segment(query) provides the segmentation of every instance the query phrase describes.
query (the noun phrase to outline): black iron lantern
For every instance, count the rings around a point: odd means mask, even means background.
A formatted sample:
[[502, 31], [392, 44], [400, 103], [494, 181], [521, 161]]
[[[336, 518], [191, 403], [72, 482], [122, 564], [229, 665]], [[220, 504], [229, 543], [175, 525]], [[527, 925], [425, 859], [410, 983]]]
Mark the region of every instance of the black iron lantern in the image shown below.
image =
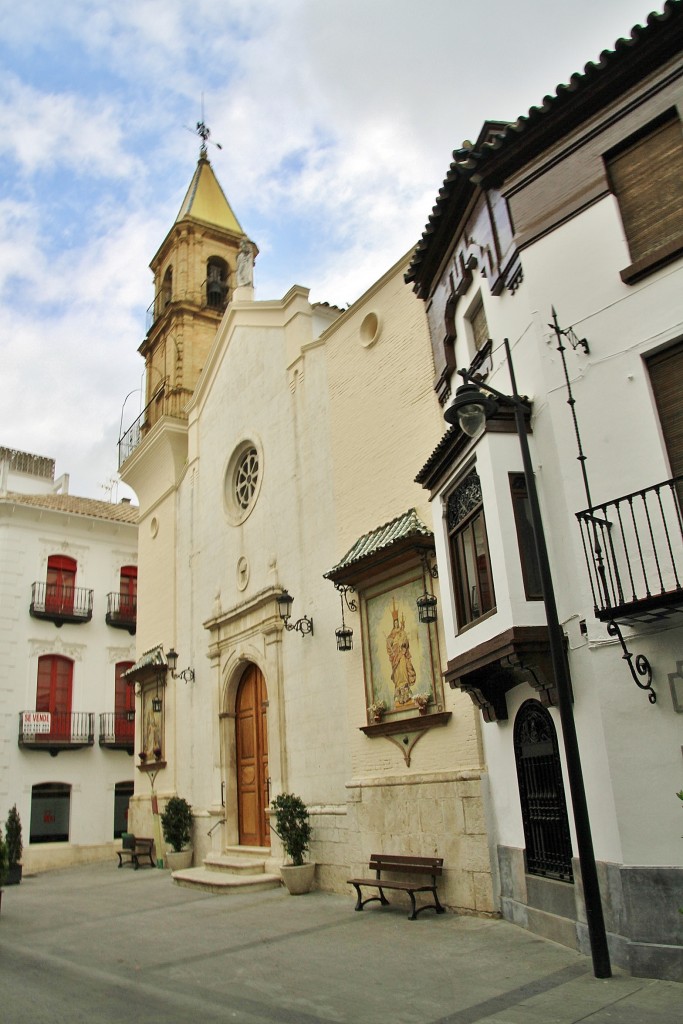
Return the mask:
[[293, 599], [286, 589], [275, 598], [278, 606], [278, 611], [281, 619], [286, 623], [290, 617], [293, 603]]
[[335, 631], [337, 646], [338, 651], [350, 651], [353, 647], [353, 630], [344, 624]]
[[135, 718], [135, 710], [133, 709], [129, 709], [126, 713], [126, 718], [128, 722], [134, 722]]
[[430, 594], [426, 591], [418, 598], [416, 602], [418, 610], [419, 622], [427, 624], [432, 623], [436, 621], [437, 617], [436, 606], [437, 608], [437, 598], [432, 594]]
[[177, 666], [178, 658], [178, 654], [172, 647], [166, 654], [166, 659], [172, 676], [174, 677]]
[[307, 616], [303, 616], [294, 623], [290, 623], [291, 611], [293, 599], [286, 589], [281, 594], [277, 595], [276, 600], [278, 607], [279, 615], [287, 631], [297, 631], [304, 635], [313, 633], [313, 620]]
[[153, 713], [160, 713], [162, 709], [162, 697], [158, 696], [153, 697], [151, 701], [151, 705]]

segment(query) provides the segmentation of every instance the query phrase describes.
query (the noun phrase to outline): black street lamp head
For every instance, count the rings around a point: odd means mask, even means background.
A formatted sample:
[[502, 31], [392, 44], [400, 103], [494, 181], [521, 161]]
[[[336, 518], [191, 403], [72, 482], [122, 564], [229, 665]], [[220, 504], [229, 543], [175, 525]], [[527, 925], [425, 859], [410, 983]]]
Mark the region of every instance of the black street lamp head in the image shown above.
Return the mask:
[[170, 669], [172, 676], [175, 672], [177, 667], [178, 655], [176, 651], [172, 648], [170, 648], [166, 655], [167, 662]]
[[279, 614], [281, 619], [286, 622], [291, 615], [291, 610], [293, 602], [293, 599], [285, 588], [276, 598]]
[[498, 406], [495, 400], [482, 392], [479, 388], [472, 384], [463, 384], [457, 389], [454, 400], [450, 406], [445, 410], [444, 417], [448, 423], [459, 425], [465, 434], [471, 437], [476, 437], [484, 427], [486, 420], [496, 412]]

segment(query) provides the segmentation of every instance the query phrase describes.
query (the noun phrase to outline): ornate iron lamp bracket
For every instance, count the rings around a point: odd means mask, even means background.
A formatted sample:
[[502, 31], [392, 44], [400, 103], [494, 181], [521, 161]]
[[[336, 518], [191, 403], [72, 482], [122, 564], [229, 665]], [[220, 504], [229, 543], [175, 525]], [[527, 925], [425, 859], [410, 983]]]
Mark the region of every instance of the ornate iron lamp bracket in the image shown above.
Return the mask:
[[356, 600], [348, 597], [349, 592], [355, 593], [355, 587], [344, 585], [340, 583], [335, 583], [335, 588], [340, 594], [342, 605], [342, 616], [343, 614], [343, 604], [346, 603], [347, 609], [351, 612], [356, 612], [358, 608]]
[[652, 668], [646, 656], [642, 654], [635, 655], [628, 650], [619, 625], [612, 619], [607, 625], [607, 630], [610, 636], [614, 636], [618, 638], [624, 652], [622, 656], [627, 662], [633, 679], [638, 687], [648, 692], [648, 700], [654, 705], [658, 699], [652, 687]]
[[430, 564], [431, 560], [435, 557], [435, 551], [433, 550], [419, 549], [419, 554], [425, 574], [427, 574], [433, 578], [438, 578], [438, 566], [435, 561], [434, 564]]

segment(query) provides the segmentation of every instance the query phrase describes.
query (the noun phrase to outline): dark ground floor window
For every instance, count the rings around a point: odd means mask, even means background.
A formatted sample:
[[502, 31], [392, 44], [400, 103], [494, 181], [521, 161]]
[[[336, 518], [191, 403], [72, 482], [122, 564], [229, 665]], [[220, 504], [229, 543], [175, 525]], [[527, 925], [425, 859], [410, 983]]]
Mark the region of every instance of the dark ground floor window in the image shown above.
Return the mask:
[[132, 781], [127, 781], [115, 784], [114, 807], [114, 830], [113, 835], [115, 839], [120, 838], [122, 834], [128, 830], [128, 813], [129, 801], [134, 791], [134, 785]]
[[30, 843], [68, 842], [69, 836], [71, 786], [58, 783], [43, 783], [32, 786], [32, 793], [30, 831]]
[[527, 872], [535, 874], [573, 882], [571, 838], [555, 726], [549, 713], [538, 701], [531, 699], [523, 703], [516, 716], [514, 728], [514, 747], [526, 848]]

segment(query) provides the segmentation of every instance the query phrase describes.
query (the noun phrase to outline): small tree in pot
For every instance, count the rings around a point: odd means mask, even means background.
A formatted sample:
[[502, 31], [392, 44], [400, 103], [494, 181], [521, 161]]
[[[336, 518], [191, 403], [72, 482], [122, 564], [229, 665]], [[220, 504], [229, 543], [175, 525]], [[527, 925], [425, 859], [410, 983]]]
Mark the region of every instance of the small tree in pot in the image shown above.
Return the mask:
[[172, 847], [172, 851], [167, 851], [167, 861], [170, 868], [174, 870], [190, 866], [192, 859], [192, 850], [187, 848], [191, 840], [192, 828], [192, 813], [190, 804], [183, 798], [175, 796], [170, 798], [161, 816], [161, 823], [165, 841]]
[[5, 825], [6, 846], [8, 863], [6, 884], [19, 884], [22, 876], [22, 866], [20, 862], [23, 851], [21, 822], [19, 813], [15, 803], [8, 813]]
[[304, 864], [304, 856], [310, 845], [312, 830], [309, 819], [309, 813], [301, 798], [293, 794], [281, 794], [270, 803], [275, 816], [275, 825], [273, 829], [282, 842], [285, 853], [292, 863], [281, 867], [282, 878], [291, 894], [299, 894], [310, 891], [315, 869], [315, 863]]

